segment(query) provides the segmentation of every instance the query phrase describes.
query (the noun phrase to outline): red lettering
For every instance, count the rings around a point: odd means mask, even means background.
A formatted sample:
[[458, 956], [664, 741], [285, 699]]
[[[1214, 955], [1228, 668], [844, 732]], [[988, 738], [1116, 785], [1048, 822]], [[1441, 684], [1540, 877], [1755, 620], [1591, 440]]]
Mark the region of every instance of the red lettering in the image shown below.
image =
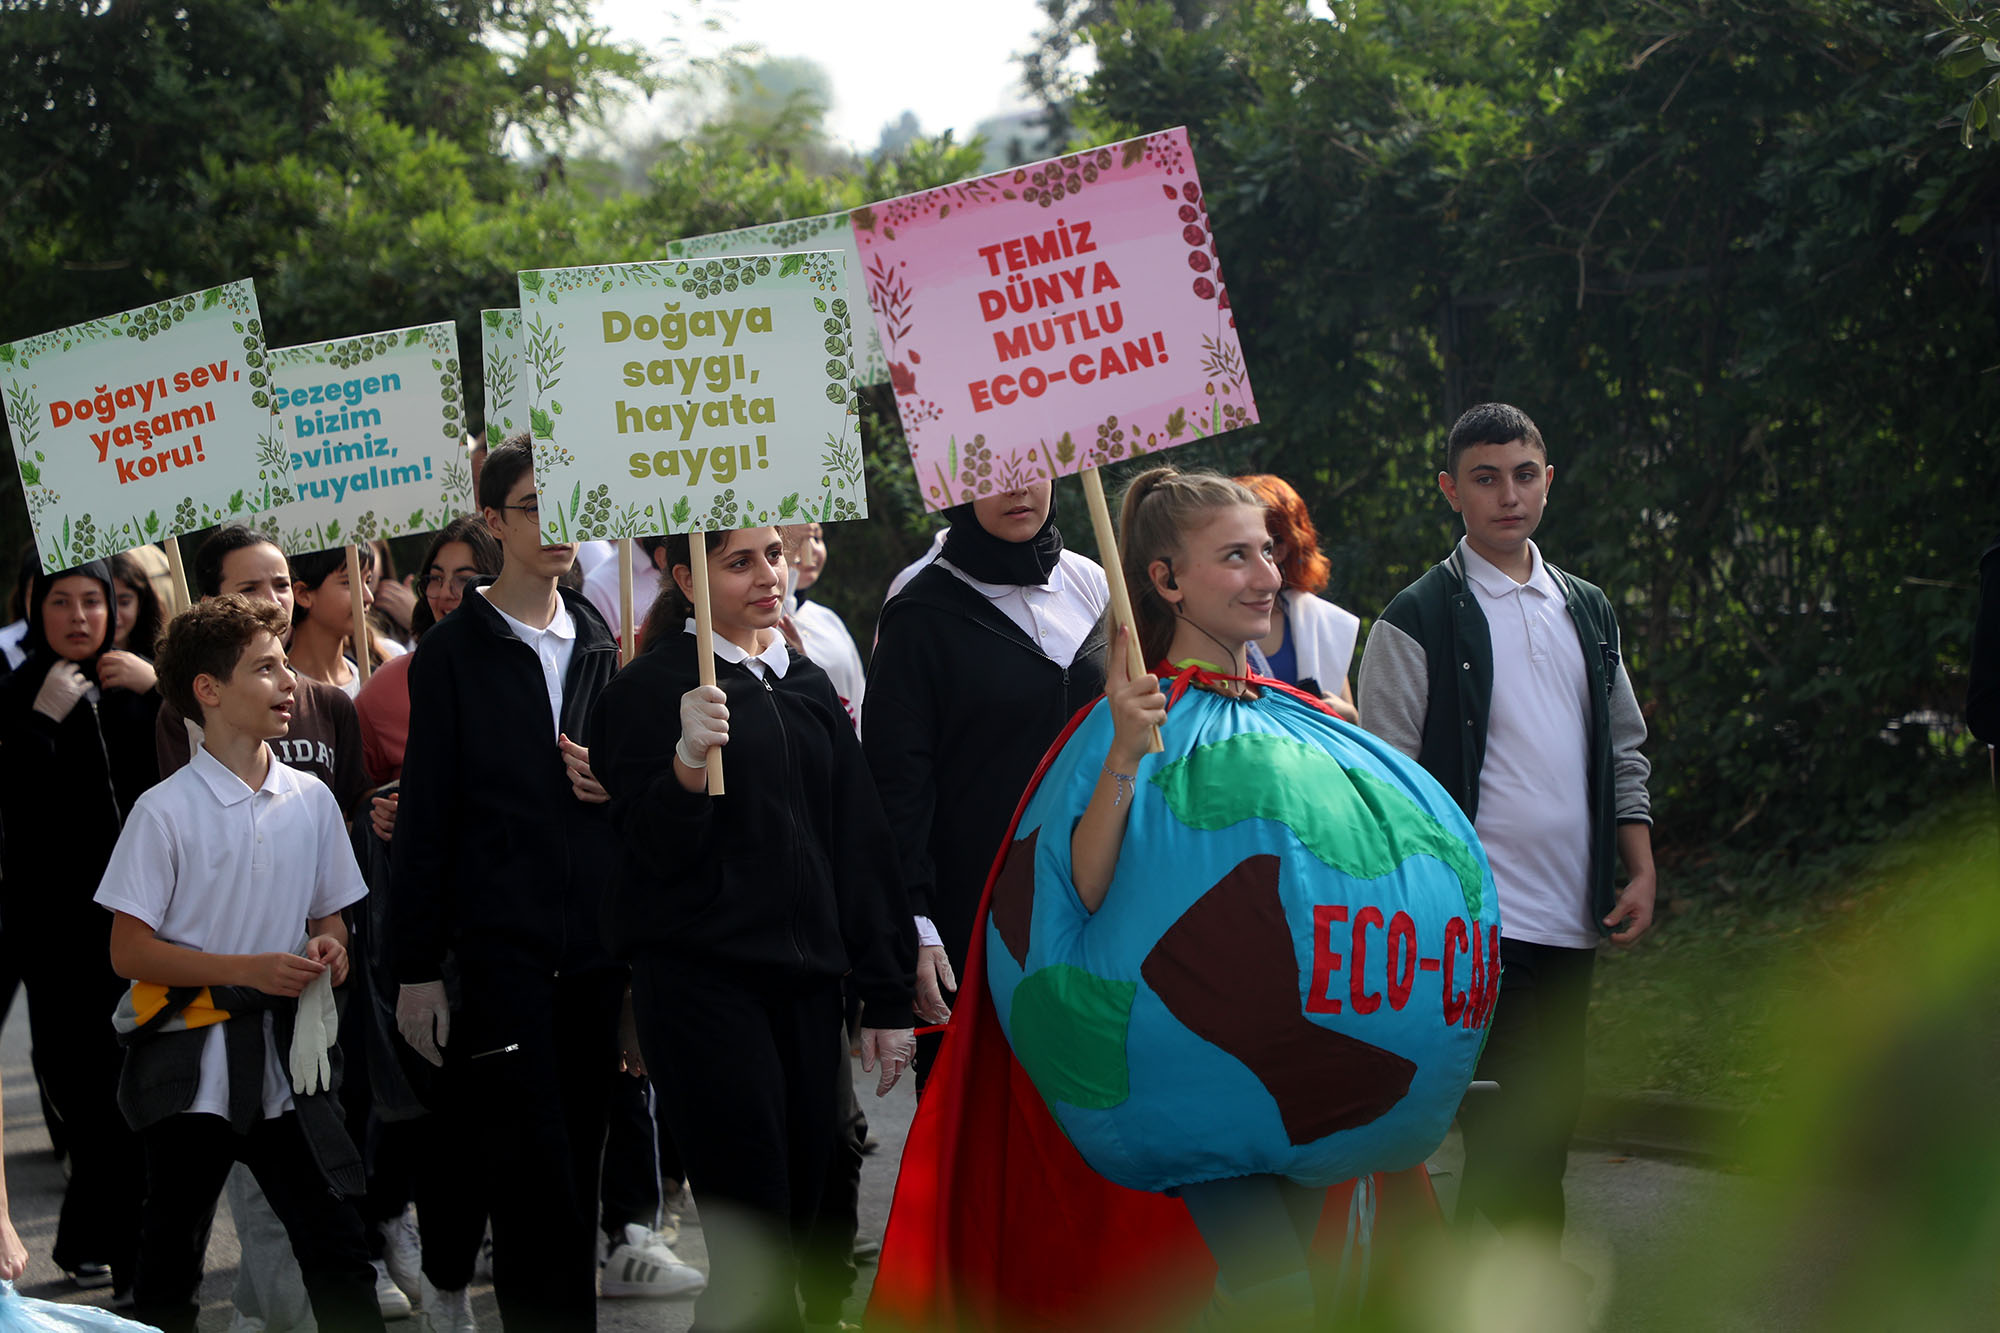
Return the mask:
[[1469, 934], [1471, 949], [1472, 971], [1466, 994], [1466, 1002], [1461, 1023], [1465, 1028], [1474, 1029], [1478, 1027], [1486, 988], [1486, 972], [1483, 942], [1476, 922], [1472, 922]]
[[1469, 947], [1465, 920], [1455, 917], [1449, 921], [1446, 931], [1446, 944], [1443, 962], [1443, 976], [1442, 997], [1444, 1020], [1448, 1026], [1457, 1025], [1463, 1016], [1467, 1001], [1466, 993], [1454, 990], [1454, 967], [1456, 955], [1465, 951]]
[[1407, 912], [1398, 911], [1390, 921], [1386, 972], [1387, 976], [1387, 999], [1392, 1010], [1399, 1011], [1407, 1004], [1413, 985], [1417, 955], [1415, 923]]
[[138, 475], [131, 463], [126, 457], [122, 456], [113, 460], [118, 482], [122, 485], [137, 479]]
[[1342, 1010], [1341, 1002], [1328, 997], [1327, 992], [1334, 973], [1340, 970], [1342, 962], [1341, 955], [1331, 952], [1331, 926], [1347, 920], [1347, 908], [1343, 905], [1316, 905], [1313, 909], [1313, 938], [1314, 960], [1311, 986], [1306, 998], [1306, 1010], [1310, 1013], [1339, 1014]]
[[1364, 972], [1366, 957], [1366, 943], [1365, 932], [1371, 924], [1379, 930], [1384, 926], [1384, 918], [1379, 908], [1372, 905], [1362, 908], [1355, 916], [1352, 934], [1352, 957], [1349, 969], [1350, 983], [1350, 1003], [1357, 1014], [1368, 1014], [1378, 1011], [1383, 997], [1378, 993], [1367, 993], [1364, 989]]
[[969, 383], [968, 388], [975, 412], [983, 412], [991, 409], [993, 405], [992, 399], [986, 382], [981, 381]]

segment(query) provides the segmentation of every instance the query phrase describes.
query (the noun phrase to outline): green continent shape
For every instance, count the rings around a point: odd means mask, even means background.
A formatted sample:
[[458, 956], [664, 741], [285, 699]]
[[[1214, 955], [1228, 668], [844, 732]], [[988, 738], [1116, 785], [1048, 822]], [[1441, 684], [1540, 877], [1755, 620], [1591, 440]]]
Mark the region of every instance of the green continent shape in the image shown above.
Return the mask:
[[1130, 1093], [1125, 1044], [1137, 983], [1111, 981], [1070, 965], [1053, 963], [1025, 977], [1013, 991], [1009, 1031], [1016, 1054], [1043, 1098], [1086, 1109], [1108, 1109], [1123, 1103]]
[[1327, 752], [1288, 737], [1263, 733], [1242, 733], [1200, 748], [1159, 771], [1153, 778], [1177, 819], [1191, 827], [1215, 831], [1255, 817], [1283, 823], [1323, 864], [1359, 879], [1374, 879], [1392, 872], [1410, 856], [1434, 855], [1457, 875], [1469, 917], [1477, 921], [1483, 897], [1483, 878], [1471, 847], [1396, 787], [1365, 771], [1345, 767]]

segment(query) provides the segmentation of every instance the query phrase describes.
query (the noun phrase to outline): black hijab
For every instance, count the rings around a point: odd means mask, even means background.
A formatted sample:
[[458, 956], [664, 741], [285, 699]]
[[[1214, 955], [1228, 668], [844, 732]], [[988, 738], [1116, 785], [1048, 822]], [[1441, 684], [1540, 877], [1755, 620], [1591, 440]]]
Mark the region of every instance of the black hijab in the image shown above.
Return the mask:
[[1063, 551], [1063, 538], [1055, 523], [1052, 499], [1049, 516], [1034, 536], [1025, 542], [1009, 542], [990, 533], [980, 523], [971, 503], [955, 506], [942, 511], [951, 526], [940, 556], [976, 580], [992, 585], [1045, 586]]
[[106, 613], [104, 638], [87, 658], [77, 663], [86, 676], [95, 682], [98, 659], [115, 644], [117, 608], [115, 581], [108, 562], [99, 560], [51, 574], [35, 571], [29, 587], [27, 613], [29, 629], [22, 646], [28, 656], [16, 674], [34, 682], [33, 689], [38, 690], [50, 668], [63, 658], [50, 643], [44, 620], [47, 601], [56, 583], [64, 579], [78, 576], [91, 578], [101, 585], [105, 600]]

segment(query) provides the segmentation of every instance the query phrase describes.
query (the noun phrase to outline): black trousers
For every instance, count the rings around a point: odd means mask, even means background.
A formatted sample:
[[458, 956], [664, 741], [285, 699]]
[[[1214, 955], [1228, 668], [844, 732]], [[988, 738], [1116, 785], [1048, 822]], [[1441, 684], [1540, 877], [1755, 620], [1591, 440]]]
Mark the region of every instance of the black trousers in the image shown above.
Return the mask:
[[[670, 1143], [670, 1134], [658, 1122], [651, 1085], [645, 1078], [625, 1075], [614, 1078], [601, 1178], [601, 1221], [603, 1233], [614, 1245], [622, 1239], [625, 1225], [635, 1223], [651, 1228], [657, 1225], [661, 1207], [661, 1181], [669, 1169], [662, 1152], [663, 1143]], [[678, 1181], [678, 1160], [672, 1162], [673, 1178]]]
[[846, 1026], [844, 1022], [839, 1045], [833, 1120], [834, 1138], [824, 1174], [820, 1206], [802, 1248], [800, 1284], [806, 1321], [817, 1324], [838, 1323], [858, 1273], [853, 1254], [859, 1227], [858, 1196], [869, 1126], [857, 1096], [848, 1051]]
[[557, 975], [521, 966], [497, 966], [460, 954], [464, 1005], [454, 1016], [447, 1056], [446, 1131], [462, 1134], [474, 1145], [492, 1184], [486, 1198], [493, 1233], [495, 1293], [508, 1333], [570, 1333], [595, 1328], [597, 1191], [612, 1080], [618, 1077], [616, 1027], [624, 986], [623, 974], [615, 968]]
[[313, 1160], [293, 1113], [259, 1121], [246, 1135], [235, 1134], [226, 1118], [210, 1114], [177, 1114], [140, 1132], [145, 1164], [145, 1199], [140, 1215], [140, 1249], [133, 1316], [168, 1333], [194, 1333], [199, 1307], [195, 1299], [216, 1205], [232, 1163], [241, 1161], [250, 1169], [288, 1233], [319, 1328], [326, 1333], [376, 1333], [383, 1327], [359, 1214], [351, 1203], [333, 1194]]
[[[434, 1113], [389, 1125], [397, 1142], [411, 1145], [417, 1158], [412, 1167], [414, 1198], [421, 1221], [422, 1273], [441, 1291], [461, 1290], [470, 1284], [487, 1225], [488, 1184], [494, 1175], [490, 1162], [482, 1160], [475, 1142], [460, 1130], [466, 1117]], [[505, 1186], [507, 1177], [502, 1172], [497, 1183]]]
[[1560, 1235], [1566, 1216], [1563, 1186], [1570, 1140], [1581, 1108], [1585, 1074], [1583, 1041], [1596, 951], [1528, 943], [1502, 937], [1503, 974], [1491, 1030], [1475, 1076], [1499, 1083], [1498, 1093], [1467, 1099], [1458, 1116], [1465, 1145], [1464, 1175], [1456, 1217], [1460, 1225], [1481, 1214], [1502, 1230], [1529, 1223]]
[[840, 987], [837, 981], [777, 981], [750, 969], [640, 959], [632, 967], [635, 1010], [645, 1060], [699, 1204], [710, 1263], [709, 1286], [696, 1305], [694, 1333], [785, 1333], [799, 1329], [796, 1254], [817, 1213], [835, 1133], [836, 1079], [845, 1063]]
[[103, 958], [87, 960], [60, 953], [26, 969], [31, 1037], [38, 1053], [46, 1104], [58, 1119], [72, 1165], [51, 1257], [65, 1270], [87, 1263], [110, 1264], [117, 1288], [132, 1284], [138, 1251], [140, 1202], [144, 1195], [144, 1160], [139, 1140], [116, 1105], [116, 1089], [123, 1056], [107, 1019], [126, 985], [112, 974]]

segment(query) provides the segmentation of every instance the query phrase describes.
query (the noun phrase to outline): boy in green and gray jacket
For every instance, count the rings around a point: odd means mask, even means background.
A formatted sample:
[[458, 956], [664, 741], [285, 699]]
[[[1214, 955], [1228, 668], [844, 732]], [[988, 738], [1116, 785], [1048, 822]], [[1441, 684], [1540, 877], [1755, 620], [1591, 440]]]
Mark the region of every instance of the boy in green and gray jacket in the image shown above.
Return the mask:
[[[1394, 598], [1370, 631], [1358, 680], [1362, 725], [1424, 765], [1472, 818], [1492, 867], [1501, 908], [1503, 981], [1478, 1077], [1499, 1082], [1499, 1093], [1461, 1108], [1467, 1158], [1458, 1217], [1483, 1213], [1496, 1225], [1538, 1224], [1560, 1235], [1564, 1219], [1562, 1179], [1583, 1090], [1583, 1034], [1596, 947], [1601, 935], [1628, 946], [1650, 928], [1655, 897], [1643, 721], [1621, 659], [1618, 625], [1602, 591], [1546, 563], [1532, 540], [1554, 476], [1541, 435], [1524, 412], [1502, 403], [1469, 409], [1453, 427], [1438, 484], [1467, 530], [1454, 552]], [[1614, 888], [1614, 853], [1629, 875], [1623, 890]]]

